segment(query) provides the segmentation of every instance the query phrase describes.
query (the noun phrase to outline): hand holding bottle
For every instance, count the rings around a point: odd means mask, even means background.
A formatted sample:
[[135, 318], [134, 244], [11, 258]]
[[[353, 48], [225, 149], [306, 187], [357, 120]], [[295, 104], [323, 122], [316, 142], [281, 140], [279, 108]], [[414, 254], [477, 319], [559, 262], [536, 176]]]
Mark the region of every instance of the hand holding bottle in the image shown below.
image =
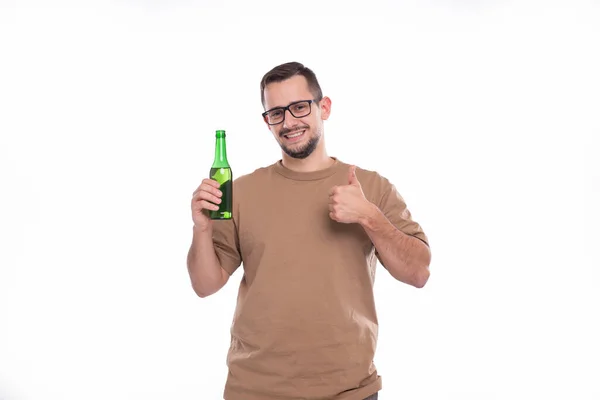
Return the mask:
[[204, 232], [212, 226], [212, 221], [207, 212], [220, 210], [218, 204], [221, 203], [222, 192], [219, 190], [220, 184], [215, 180], [207, 178], [203, 180], [200, 186], [194, 191], [191, 205], [193, 222], [195, 227]]
[[214, 220], [230, 220], [232, 217], [233, 205], [232, 201], [233, 195], [233, 182], [232, 171], [227, 159], [226, 144], [226, 135], [224, 130], [217, 130], [215, 135], [216, 139], [215, 150], [215, 156], [214, 161], [209, 173], [209, 177], [220, 184], [216, 187], [222, 192], [221, 199], [218, 209], [209, 208], [209, 217]]

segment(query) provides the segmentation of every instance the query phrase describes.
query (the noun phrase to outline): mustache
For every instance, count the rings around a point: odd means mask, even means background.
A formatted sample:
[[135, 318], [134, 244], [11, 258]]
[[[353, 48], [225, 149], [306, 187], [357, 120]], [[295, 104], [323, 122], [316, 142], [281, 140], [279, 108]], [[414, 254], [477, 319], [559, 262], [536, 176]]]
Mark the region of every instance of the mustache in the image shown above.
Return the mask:
[[280, 132], [280, 137], [287, 134], [296, 132], [309, 129], [309, 126], [305, 125], [307, 126], [297, 127], [296, 127], [293, 129], [282, 128], [282, 129]]

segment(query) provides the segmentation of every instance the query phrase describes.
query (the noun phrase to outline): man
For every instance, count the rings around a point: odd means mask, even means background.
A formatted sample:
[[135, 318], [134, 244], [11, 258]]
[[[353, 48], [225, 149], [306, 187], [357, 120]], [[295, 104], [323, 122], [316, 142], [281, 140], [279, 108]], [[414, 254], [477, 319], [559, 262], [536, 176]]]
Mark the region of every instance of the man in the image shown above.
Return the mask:
[[377, 258], [396, 280], [421, 288], [429, 278], [430, 253], [426, 236], [419, 225], [413, 221], [404, 201], [389, 181], [377, 173], [346, 164], [326, 153], [323, 125], [331, 113], [331, 99], [323, 96], [315, 74], [300, 63], [292, 62], [275, 67], [264, 76], [261, 83], [261, 94], [264, 110], [263, 118], [282, 150], [282, 160], [234, 180], [233, 220], [211, 221], [205, 211], [217, 209], [221, 194], [215, 181], [206, 178], [194, 193], [191, 205], [194, 223], [192, 244], [188, 256], [188, 269], [194, 290], [201, 297], [211, 295], [223, 287], [237, 268], [243, 263], [243, 272], [231, 332], [231, 344], [227, 358], [229, 370], [224, 392], [225, 400], [351, 400], [376, 399], [382, 383], [373, 363], [378, 331], [373, 289]]

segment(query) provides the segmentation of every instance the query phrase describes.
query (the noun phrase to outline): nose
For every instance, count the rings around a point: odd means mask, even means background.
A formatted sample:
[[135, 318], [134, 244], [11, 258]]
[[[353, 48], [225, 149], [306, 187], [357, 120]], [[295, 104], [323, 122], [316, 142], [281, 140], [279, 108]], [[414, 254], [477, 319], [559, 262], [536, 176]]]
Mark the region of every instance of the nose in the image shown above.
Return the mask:
[[297, 120], [292, 114], [290, 110], [286, 110], [284, 116], [283, 127], [287, 128], [289, 129], [298, 125]]

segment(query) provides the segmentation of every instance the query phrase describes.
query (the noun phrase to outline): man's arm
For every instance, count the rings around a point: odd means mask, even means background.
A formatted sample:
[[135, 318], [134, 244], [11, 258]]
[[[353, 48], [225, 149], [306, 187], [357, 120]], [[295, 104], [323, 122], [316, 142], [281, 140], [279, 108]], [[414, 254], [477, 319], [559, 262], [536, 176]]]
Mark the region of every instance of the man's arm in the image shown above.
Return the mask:
[[212, 227], [203, 231], [194, 227], [192, 243], [188, 253], [187, 262], [188, 271], [194, 291], [199, 297], [203, 298], [212, 295], [222, 288], [227, 282], [229, 278], [229, 274], [223, 269], [215, 252], [212, 235]]
[[[351, 166], [349, 172], [348, 185], [334, 186], [329, 193], [330, 199], [329, 204], [330, 218], [341, 223], [358, 223], [362, 226], [374, 245], [382, 262], [395, 279], [419, 288], [425, 285], [429, 277], [429, 267], [431, 256], [428, 245], [417, 238], [404, 233], [394, 226], [377, 205], [367, 200], [363, 192], [362, 187], [356, 175], [356, 166]], [[403, 216], [410, 217], [408, 212], [404, 207]], [[396, 209], [400, 203], [396, 201]]]
[[372, 241], [385, 267], [395, 279], [421, 289], [426, 283], [430, 275], [429, 266], [431, 259], [430, 248], [418, 238], [407, 235], [396, 228], [386, 217], [376, 205], [371, 203], [368, 212], [358, 221]]

